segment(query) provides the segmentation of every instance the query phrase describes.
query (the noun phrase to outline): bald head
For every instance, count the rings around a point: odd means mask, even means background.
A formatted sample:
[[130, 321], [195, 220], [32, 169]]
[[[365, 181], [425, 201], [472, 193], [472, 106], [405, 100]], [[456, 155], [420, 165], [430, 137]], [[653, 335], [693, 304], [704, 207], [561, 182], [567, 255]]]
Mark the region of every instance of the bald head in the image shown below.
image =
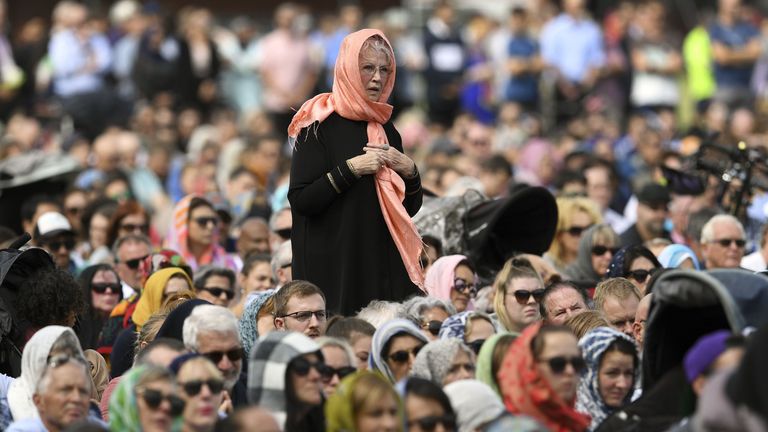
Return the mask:
[[271, 252], [269, 238], [270, 233], [267, 222], [262, 218], [248, 218], [241, 224], [240, 229], [241, 232], [236, 244], [237, 251], [240, 257], [244, 259], [249, 254], [254, 252], [268, 254]]
[[648, 294], [640, 300], [636, 312], [633, 327], [633, 334], [638, 345], [638, 346], [642, 347], [643, 343], [644, 331], [645, 323], [648, 317], [650, 307], [652, 298], [652, 294]]

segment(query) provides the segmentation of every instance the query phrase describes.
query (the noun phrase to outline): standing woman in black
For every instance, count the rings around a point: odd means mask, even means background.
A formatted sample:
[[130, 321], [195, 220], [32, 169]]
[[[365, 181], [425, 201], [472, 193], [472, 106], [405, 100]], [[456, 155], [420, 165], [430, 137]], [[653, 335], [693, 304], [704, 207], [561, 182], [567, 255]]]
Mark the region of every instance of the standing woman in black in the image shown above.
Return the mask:
[[289, 197], [293, 218], [292, 244], [293, 250], [293, 278], [311, 281], [325, 292], [328, 310], [350, 316], [374, 299], [400, 301], [417, 292], [423, 284], [423, 271], [419, 264], [422, 243], [411, 218], [420, 208], [422, 201], [421, 181], [415, 163], [403, 153], [400, 136], [390, 121], [392, 106], [386, 103], [394, 85], [395, 61], [391, 46], [379, 30], [366, 29], [350, 34], [344, 39], [337, 59], [332, 93], [321, 94], [306, 102], [296, 114], [288, 130], [289, 136], [296, 139], [292, 163]]

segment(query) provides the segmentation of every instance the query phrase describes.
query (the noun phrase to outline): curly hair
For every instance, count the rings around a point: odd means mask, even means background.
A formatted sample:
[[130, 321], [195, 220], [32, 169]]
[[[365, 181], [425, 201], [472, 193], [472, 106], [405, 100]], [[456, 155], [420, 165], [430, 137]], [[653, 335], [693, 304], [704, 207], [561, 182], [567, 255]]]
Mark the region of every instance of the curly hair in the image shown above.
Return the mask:
[[62, 325], [71, 326], [73, 318], [81, 313], [85, 306], [78, 282], [66, 270], [58, 269], [42, 269], [22, 283], [20, 295], [15, 299], [15, 306], [21, 319], [25, 319], [35, 327], [42, 327], [50, 325]]

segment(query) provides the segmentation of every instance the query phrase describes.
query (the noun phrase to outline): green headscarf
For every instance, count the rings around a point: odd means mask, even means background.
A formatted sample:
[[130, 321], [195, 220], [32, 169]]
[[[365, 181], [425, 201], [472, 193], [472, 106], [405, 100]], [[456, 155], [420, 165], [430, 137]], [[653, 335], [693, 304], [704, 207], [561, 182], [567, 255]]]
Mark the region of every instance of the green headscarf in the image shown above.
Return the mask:
[[[136, 366], [122, 376], [119, 383], [111, 397], [109, 405], [109, 427], [111, 431], [132, 432], [142, 432], [142, 427], [139, 418], [138, 405], [135, 390], [138, 383], [146, 372], [151, 368], [147, 366]], [[182, 419], [180, 415], [174, 422], [171, 430], [174, 432], [181, 431]]]
[[501, 393], [498, 387], [496, 377], [493, 376], [492, 369], [493, 354], [497, 344], [502, 337], [510, 335], [516, 337], [520, 334], [507, 332], [504, 332], [493, 335], [484, 342], [482, 347], [479, 352], [476, 363], [476, 379], [486, 384], [497, 394], [501, 397]]
[[[353, 394], [359, 380], [364, 377], [373, 377], [381, 382], [381, 384], [391, 388], [392, 385], [382, 373], [364, 370], [348, 376], [343, 379], [332, 396], [330, 396], [325, 405], [326, 428], [326, 432], [347, 432], [356, 430]], [[398, 411], [398, 416], [400, 420], [404, 419], [402, 403], [393, 388], [393, 393], [397, 397]], [[402, 431], [402, 426], [397, 430]], [[397, 424], [402, 425], [402, 421]]]

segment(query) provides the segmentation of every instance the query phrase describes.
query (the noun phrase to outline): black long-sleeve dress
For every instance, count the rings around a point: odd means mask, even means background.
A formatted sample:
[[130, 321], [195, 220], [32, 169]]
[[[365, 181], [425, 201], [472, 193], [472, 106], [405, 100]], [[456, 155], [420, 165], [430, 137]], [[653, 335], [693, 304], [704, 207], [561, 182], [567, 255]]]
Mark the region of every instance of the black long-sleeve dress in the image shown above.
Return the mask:
[[[297, 140], [293, 156], [288, 197], [291, 204], [293, 219], [292, 237], [293, 260], [292, 270], [294, 279], [307, 280], [319, 286], [325, 294], [328, 310], [351, 316], [374, 299], [400, 301], [419, 291], [410, 279], [383, 217], [375, 187], [373, 175], [354, 176], [345, 161], [363, 153], [363, 148], [367, 141], [367, 122], [349, 120], [333, 113], [321, 123], [316, 123], [302, 130]], [[409, 215], [413, 216], [422, 204], [422, 193], [419, 175], [411, 179], [405, 179], [406, 193], [403, 203]], [[384, 127], [390, 145], [402, 152], [401, 137], [389, 121]], [[332, 176], [337, 190], [328, 177], [329, 172]]]

